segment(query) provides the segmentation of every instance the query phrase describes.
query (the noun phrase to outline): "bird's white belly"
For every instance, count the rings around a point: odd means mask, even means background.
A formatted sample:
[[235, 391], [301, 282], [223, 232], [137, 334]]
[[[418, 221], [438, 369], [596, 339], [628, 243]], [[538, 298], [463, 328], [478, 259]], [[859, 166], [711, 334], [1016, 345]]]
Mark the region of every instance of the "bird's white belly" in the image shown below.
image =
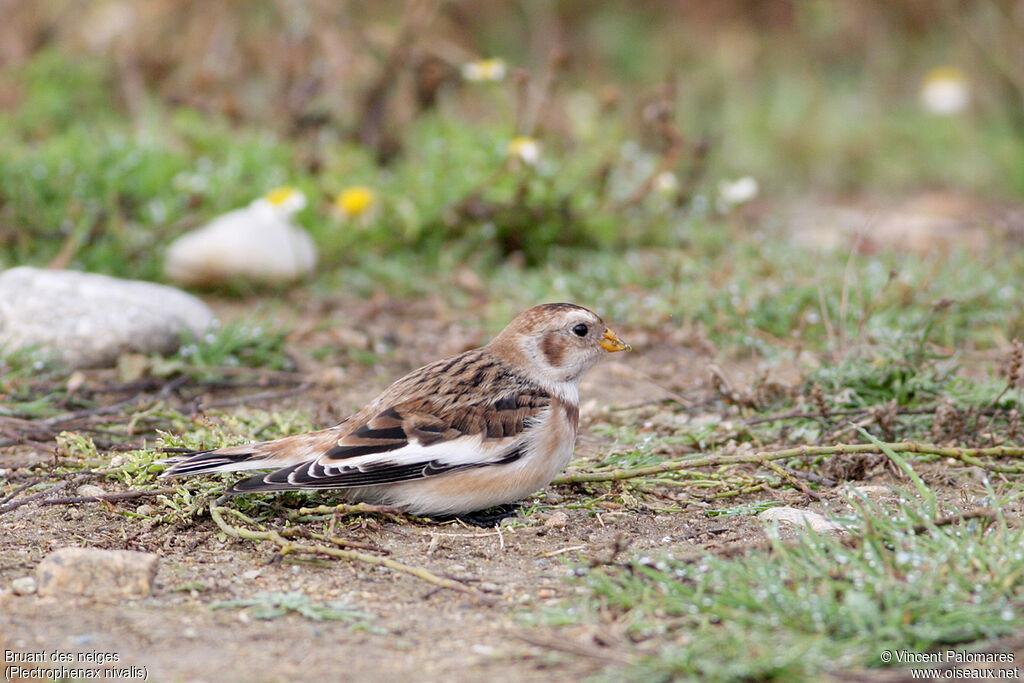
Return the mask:
[[348, 499], [398, 506], [413, 514], [462, 514], [520, 500], [544, 487], [568, 465], [574, 449], [575, 430], [559, 421], [557, 427], [544, 430], [523, 457], [511, 463], [468, 468], [446, 474], [399, 484], [352, 489], [348, 493]]

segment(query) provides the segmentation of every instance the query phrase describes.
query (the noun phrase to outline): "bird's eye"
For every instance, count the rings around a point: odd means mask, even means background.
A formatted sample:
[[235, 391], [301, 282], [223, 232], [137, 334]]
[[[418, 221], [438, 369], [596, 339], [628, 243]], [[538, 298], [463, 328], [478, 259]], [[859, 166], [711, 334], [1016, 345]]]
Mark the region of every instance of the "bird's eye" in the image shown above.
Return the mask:
[[578, 336], [582, 337], [586, 336], [589, 330], [588, 325], [580, 323], [576, 325], [572, 328], [572, 332]]

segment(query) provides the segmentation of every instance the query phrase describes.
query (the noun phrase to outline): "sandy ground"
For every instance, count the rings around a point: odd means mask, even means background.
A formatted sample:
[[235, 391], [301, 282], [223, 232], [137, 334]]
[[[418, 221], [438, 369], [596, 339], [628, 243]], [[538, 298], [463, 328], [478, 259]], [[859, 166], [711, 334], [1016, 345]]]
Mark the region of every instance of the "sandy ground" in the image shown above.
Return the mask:
[[[51, 550], [70, 545], [155, 552], [161, 557], [155, 587], [148, 598], [123, 601], [48, 598], [0, 592], [0, 650], [117, 654], [119, 667], [142, 666], [150, 681], [426, 680], [487, 681], [577, 680], [619, 663], [625, 636], [620, 624], [555, 628], [536, 624], [531, 617], [574, 599], [584, 589], [567, 578], [576, 564], [610, 559], [616, 552], [692, 554], [701, 550], [759, 543], [764, 537], [761, 523], [752, 517], [705, 517], [696, 505], [672, 515], [608, 502], [588, 510], [571, 506], [591, 496], [572, 486], [548, 487], [537, 512], [496, 529], [477, 529], [457, 523], [404, 522], [370, 516], [342, 519], [336, 533], [347, 539], [371, 544], [395, 560], [463, 581], [491, 597], [492, 605], [387, 569], [277, 555], [273, 546], [222, 537], [207, 514], [190, 524], [152, 525], [122, 513], [135, 510], [139, 502], [20, 507], [0, 518], [0, 591], [15, 579], [32, 574], [37, 563]], [[708, 395], [710, 353], [678, 330], [623, 330], [619, 332], [637, 348], [633, 356], [600, 366], [583, 385], [583, 422], [576, 455], [584, 457], [612, 445], [594, 430], [610, 413], [671, 395], [693, 403]], [[371, 345], [383, 339], [399, 350], [378, 367], [348, 367], [339, 387], [293, 396], [262, 408], [298, 408], [322, 425], [352, 409], [403, 372], [431, 359], [486, 341], [473, 325], [451, 331], [451, 317], [429, 305], [410, 311], [356, 312], [364, 317], [358, 328]], [[211, 609], [211, 605], [267, 591], [301, 591], [314, 602], [344, 601], [371, 618], [357, 627], [342, 621], [314, 621], [295, 615], [262, 621], [239, 609]], [[14, 469], [51, 457], [45, 449], [20, 446], [0, 450], [0, 467]], [[341, 329], [309, 329], [296, 335], [296, 345], [308, 348], [336, 342]], [[798, 506], [822, 508], [794, 490], [759, 493]], [[950, 479], [946, 490], [951, 499], [962, 494], [965, 481]], [[723, 369], [738, 380], [755, 369], [736, 364]], [[774, 370], [782, 382], [796, 371], [780, 366]], [[220, 307], [222, 316], [231, 314], [231, 302]]]

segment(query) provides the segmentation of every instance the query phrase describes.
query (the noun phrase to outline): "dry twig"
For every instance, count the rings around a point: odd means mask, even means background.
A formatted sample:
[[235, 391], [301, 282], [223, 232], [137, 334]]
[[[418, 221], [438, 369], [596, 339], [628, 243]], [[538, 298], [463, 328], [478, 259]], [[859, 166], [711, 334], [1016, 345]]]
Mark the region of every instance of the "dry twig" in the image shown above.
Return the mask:
[[101, 494], [89, 496], [82, 496], [48, 499], [40, 501], [40, 505], [62, 505], [95, 502], [108, 502], [128, 500], [172, 494], [177, 490], [174, 488], [162, 488], [151, 490], [129, 491]]
[[782, 450], [736, 455], [715, 455], [671, 461], [647, 467], [562, 475], [554, 480], [553, 484], [564, 484], [618, 481], [694, 468], [741, 464], [763, 464], [767, 461], [803, 457], [866, 453], [882, 453], [883, 446], [899, 453], [913, 453], [934, 455], [956, 459], [968, 464], [992, 471], [1013, 474], [1024, 474], [1024, 466], [999, 465], [981, 460], [981, 458], [1024, 458], [1024, 447], [1013, 447], [1005, 446], [982, 448], [943, 447], [933, 444], [906, 441], [878, 445], [870, 444], [839, 444], [828, 446], [801, 446]]
[[221, 514], [221, 510], [226, 510], [235, 514], [248, 522], [253, 523], [251, 519], [229, 508], [221, 508], [211, 503], [210, 510], [211, 518], [224, 533], [234, 538], [258, 541], [268, 541], [279, 545], [280, 554], [301, 553], [325, 555], [330, 557], [382, 567], [408, 574], [438, 587], [452, 590], [466, 594], [485, 604], [494, 604], [494, 599], [458, 581], [438, 576], [425, 569], [408, 565], [392, 559], [355, 551], [314, 544], [300, 544], [292, 542], [283, 537], [280, 532], [273, 530], [257, 531], [243, 527], [234, 527], [226, 523]]
[[24, 498], [11, 501], [0, 508], [0, 514], [4, 514], [24, 505], [47, 497], [70, 486], [74, 486], [83, 483], [98, 473], [90, 471], [80, 474], [72, 479], [66, 479], [45, 490]]

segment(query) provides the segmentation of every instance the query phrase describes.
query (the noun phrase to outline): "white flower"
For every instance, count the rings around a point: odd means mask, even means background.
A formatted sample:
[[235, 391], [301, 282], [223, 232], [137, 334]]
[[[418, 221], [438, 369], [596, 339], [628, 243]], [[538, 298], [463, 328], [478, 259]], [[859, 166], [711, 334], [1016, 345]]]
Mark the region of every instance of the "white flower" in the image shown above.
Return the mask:
[[759, 186], [757, 180], [750, 176], [745, 176], [733, 181], [725, 180], [720, 181], [718, 185], [719, 197], [721, 203], [729, 207], [741, 204], [749, 201], [757, 197], [759, 192]]
[[966, 74], [961, 70], [954, 67], [941, 67], [930, 70], [924, 78], [920, 94], [920, 99], [923, 107], [931, 113], [939, 115], [952, 115], [962, 112], [970, 102], [970, 92]]
[[490, 58], [464, 64], [461, 69], [462, 75], [465, 80], [472, 82], [497, 82], [503, 80], [507, 73], [506, 63], [501, 58]]
[[180, 237], [167, 250], [164, 267], [168, 278], [179, 284], [189, 286], [206, 286], [235, 281], [278, 283], [294, 280], [313, 270], [317, 257], [315, 245], [305, 231], [290, 222], [291, 215], [305, 207], [306, 199], [298, 189], [284, 187], [273, 190], [244, 207], [218, 216], [205, 225]]
[[510, 158], [532, 166], [536, 165], [540, 159], [541, 149], [540, 144], [536, 139], [524, 136], [520, 136], [515, 138], [509, 142], [507, 153]]
[[680, 184], [676, 175], [668, 170], [657, 175], [654, 179], [653, 187], [659, 193], [665, 195], [673, 195], [679, 190]]

